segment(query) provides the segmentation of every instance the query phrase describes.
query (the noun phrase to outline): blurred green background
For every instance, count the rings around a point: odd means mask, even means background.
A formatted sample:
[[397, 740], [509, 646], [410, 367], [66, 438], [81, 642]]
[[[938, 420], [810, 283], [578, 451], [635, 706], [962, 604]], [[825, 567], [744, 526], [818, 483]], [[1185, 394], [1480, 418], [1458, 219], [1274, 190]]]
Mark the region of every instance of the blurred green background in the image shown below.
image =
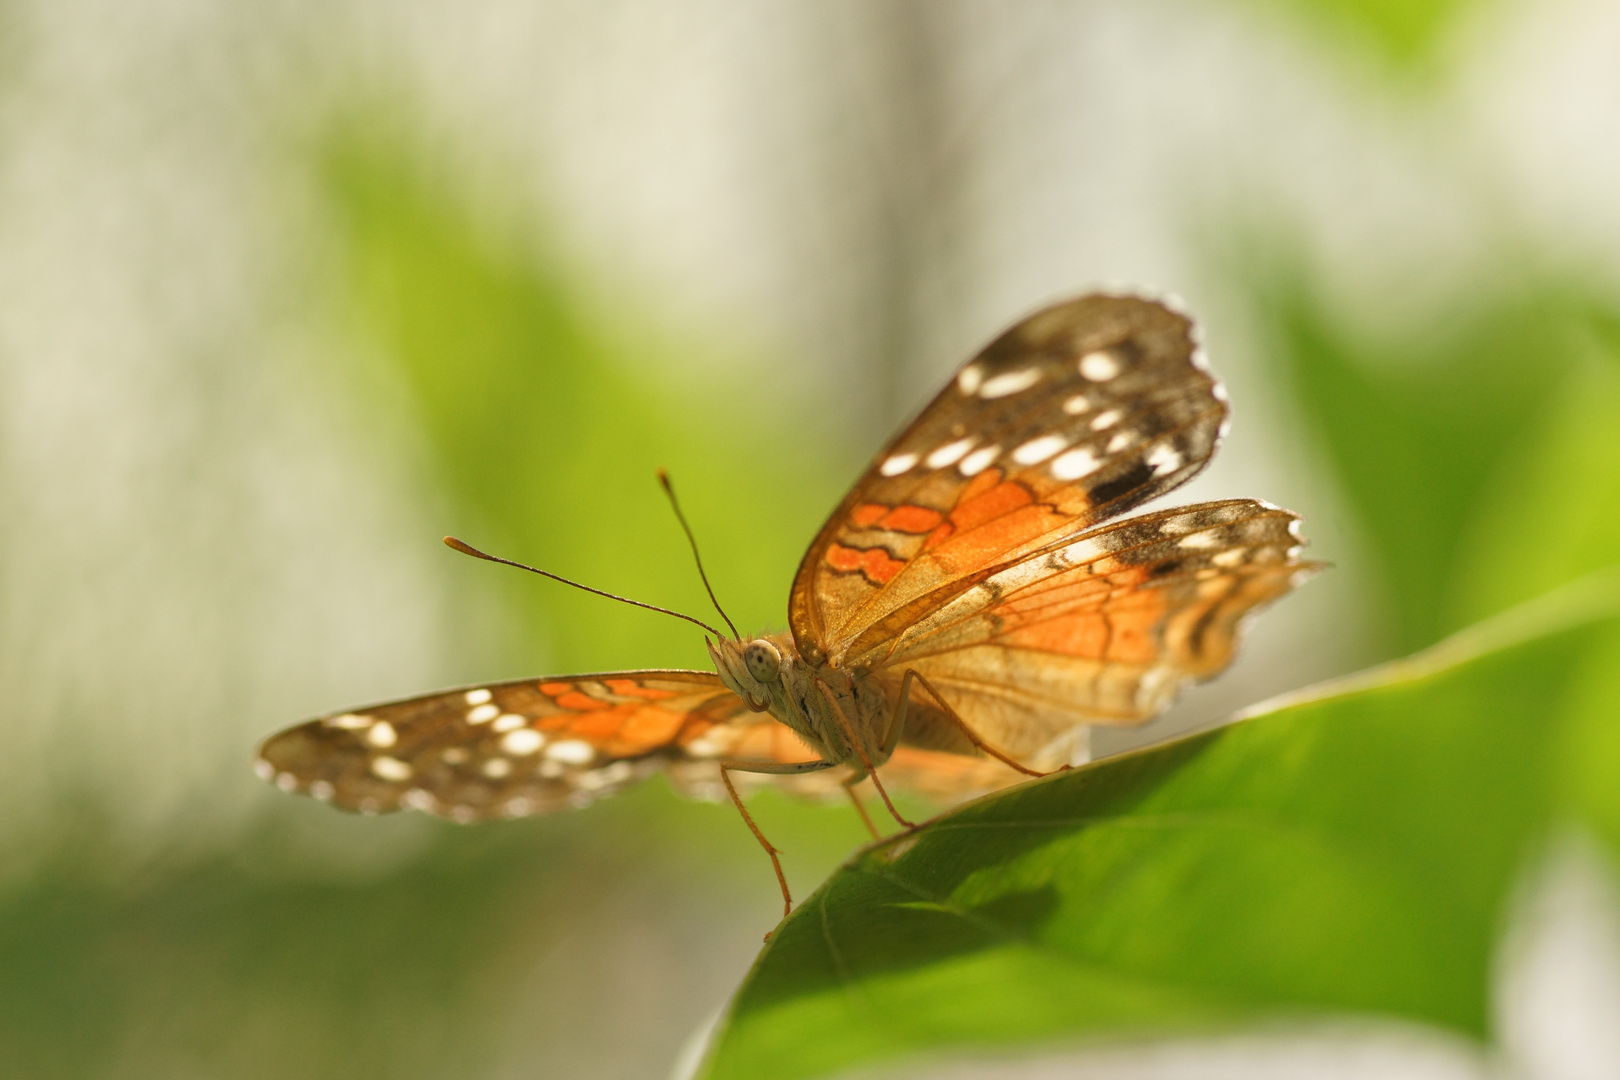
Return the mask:
[[[1215, 464], [1175, 500], [1257, 495], [1304, 513], [1314, 553], [1336, 566], [1256, 623], [1240, 664], [1141, 733], [1099, 732], [1103, 753], [1210, 721], [1265, 697], [1400, 654], [1620, 558], [1620, 10], [1599, 0], [1244, 2], [679, 2], [142, 4], [36, 1], [0, 5], [0, 685], [0, 1075], [26, 1077], [661, 1077], [742, 976], [778, 904], [768, 868], [731, 808], [680, 802], [658, 782], [578, 814], [462, 830], [414, 815], [360, 821], [268, 789], [247, 768], [256, 740], [307, 715], [461, 682], [626, 666], [703, 666], [702, 640], [680, 624], [456, 556], [437, 543], [444, 533], [615, 591], [702, 615], [707, 603], [653, 477], [664, 466], [679, 484], [720, 595], [744, 629], [783, 626], [788, 577], [815, 528], [881, 440], [971, 351], [1031, 307], [1087, 288], [1126, 284], [1179, 293], [1199, 316], [1236, 408], [1232, 435]], [[803, 894], [865, 836], [852, 814], [760, 796], [757, 812]], [[1160, 1075], [1150, 1059], [1093, 1061], [1091, 1075]], [[1402, 1076], [1452, 1073], [1414, 1050]]]

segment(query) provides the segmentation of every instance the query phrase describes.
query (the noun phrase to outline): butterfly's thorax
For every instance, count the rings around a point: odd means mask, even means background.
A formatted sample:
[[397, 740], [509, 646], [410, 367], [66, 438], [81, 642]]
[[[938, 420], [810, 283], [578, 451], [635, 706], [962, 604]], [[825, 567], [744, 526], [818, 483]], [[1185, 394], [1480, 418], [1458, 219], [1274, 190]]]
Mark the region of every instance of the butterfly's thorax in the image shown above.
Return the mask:
[[[892, 706], [883, 692], [858, 672], [831, 665], [809, 662], [800, 656], [790, 632], [741, 640], [723, 640], [710, 646], [710, 653], [722, 682], [758, 712], [767, 712], [802, 736], [812, 751], [828, 761], [861, 766], [862, 755], [850, 744], [850, 732], [864, 744], [865, 756], [875, 766], [887, 759], [881, 746]], [[748, 663], [749, 649], [756, 651], [755, 664]], [[775, 663], [756, 662], [767, 656]]]

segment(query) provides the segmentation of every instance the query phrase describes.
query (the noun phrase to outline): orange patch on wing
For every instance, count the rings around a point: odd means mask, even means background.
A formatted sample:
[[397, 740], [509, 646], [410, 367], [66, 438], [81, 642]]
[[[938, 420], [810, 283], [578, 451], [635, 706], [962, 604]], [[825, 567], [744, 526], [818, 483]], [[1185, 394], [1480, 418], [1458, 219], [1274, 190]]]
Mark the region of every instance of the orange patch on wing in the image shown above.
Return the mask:
[[1000, 516], [990, 522], [971, 529], [963, 528], [939, 549], [939, 555], [954, 571], [963, 572], [999, 561], [1009, 552], [1034, 538], [1045, 534], [1063, 524], [1066, 519], [1043, 504], [1026, 504]]
[[945, 541], [955, 532], [955, 526], [949, 522], [943, 522], [928, 535], [924, 542], [922, 550], [926, 551]]
[[617, 735], [626, 719], [638, 706], [623, 705], [576, 715], [569, 729], [570, 736], [582, 738], [599, 745], [603, 742]]
[[1151, 567], [1126, 564], [1111, 556], [1100, 560], [1093, 564], [1093, 573], [1100, 574], [1106, 573], [1109, 584], [1115, 591], [1117, 597], [1122, 598], [1137, 593], [1140, 586], [1144, 585], [1151, 577]]
[[1160, 620], [1162, 605], [1143, 605], [1126, 611], [1110, 612], [1108, 616], [1114, 632], [1105, 658], [1112, 661], [1137, 662], [1149, 662], [1156, 658], [1158, 653], [1155, 630]]
[[1018, 591], [996, 605], [996, 612], [1005, 622], [1014, 626], [1032, 620], [1063, 614], [1071, 614], [1076, 608], [1094, 612], [1109, 597], [1110, 589], [1106, 582], [1071, 571], [1063, 575]]
[[905, 565], [903, 561], [894, 558], [882, 548], [860, 549], [833, 543], [827, 551], [826, 561], [833, 569], [846, 572], [860, 571], [868, 578], [878, 584], [886, 584], [896, 576]]
[[962, 500], [950, 514], [951, 520], [961, 532], [966, 532], [1032, 503], [1035, 499], [1031, 491], [1017, 482], [1005, 482], [969, 499]]
[[1000, 468], [987, 468], [974, 477], [958, 496], [958, 505], [971, 501], [1000, 484], [1003, 474]]
[[609, 750], [615, 754], [626, 756], [641, 754], [669, 743], [679, 730], [685, 715], [655, 706], [638, 706], [624, 719]]
[[558, 681], [560, 682], [543, 682], [538, 685], [541, 692], [551, 696], [566, 693], [574, 688], [571, 682]]
[[915, 534], [929, 533], [942, 523], [944, 517], [940, 512], [916, 505], [901, 505], [888, 512], [879, 522], [882, 527], [894, 531]]
[[555, 702], [559, 707], [570, 710], [585, 711], [600, 710], [610, 708], [610, 703], [598, 699], [577, 691], [572, 691], [555, 697]]
[[689, 718], [680, 733], [677, 741], [683, 746], [699, 738], [705, 733], [717, 725], [714, 722], [693, 716]]
[[881, 519], [891, 509], [887, 506], [874, 503], [867, 503], [856, 507], [851, 513], [850, 518], [851, 523], [859, 528], [869, 527]]
[[677, 696], [674, 691], [660, 689], [643, 686], [631, 679], [609, 679], [603, 681], [609, 690], [616, 695], [642, 698], [650, 700], [662, 700]]
[[1040, 622], [1006, 635], [1007, 643], [1018, 647], [1089, 659], [1102, 659], [1105, 651], [1109, 651], [1109, 619], [1099, 612], [1085, 612]]

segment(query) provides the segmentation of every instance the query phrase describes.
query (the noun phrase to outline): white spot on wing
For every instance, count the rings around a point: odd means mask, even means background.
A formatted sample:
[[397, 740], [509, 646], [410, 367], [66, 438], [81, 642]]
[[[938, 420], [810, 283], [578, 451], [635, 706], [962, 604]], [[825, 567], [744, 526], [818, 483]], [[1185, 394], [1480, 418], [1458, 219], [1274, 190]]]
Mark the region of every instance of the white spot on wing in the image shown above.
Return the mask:
[[413, 769], [408, 763], [389, 756], [380, 756], [373, 759], [370, 766], [372, 772], [381, 779], [398, 782], [408, 779], [413, 775]]
[[1116, 409], [1110, 409], [1099, 414], [1090, 422], [1090, 426], [1093, 431], [1102, 431], [1114, 425], [1121, 417], [1121, 412]]
[[541, 733], [529, 728], [509, 732], [502, 738], [500, 744], [503, 752], [517, 756], [531, 754], [540, 749], [545, 740]]
[[1118, 360], [1108, 352], [1090, 352], [1079, 360], [1079, 371], [1082, 376], [1094, 382], [1104, 382], [1115, 378], [1120, 372], [1121, 368]]
[[275, 776], [275, 769], [269, 762], [261, 758], [262, 759], [256, 759], [253, 765], [255, 772], [260, 778], [266, 781], [270, 781]]
[[1050, 471], [1056, 479], [1066, 481], [1078, 479], [1096, 471], [1102, 463], [1086, 448], [1079, 448], [1068, 452], [1056, 458], [1050, 465]]
[[313, 797], [322, 802], [329, 801], [335, 794], [334, 786], [330, 782], [323, 780], [317, 780], [310, 785], [310, 793]]
[[502, 808], [502, 813], [509, 817], [520, 817], [533, 812], [534, 805], [532, 800], [524, 796], [518, 796], [507, 801]]
[[992, 446], [982, 448], [966, 456], [957, 467], [963, 476], [971, 477], [976, 475], [991, 464], [1000, 453], [1000, 446]]
[[1153, 667], [1142, 673], [1139, 678], [1135, 696], [1137, 707], [1144, 712], [1151, 712], [1159, 702], [1162, 695], [1174, 678], [1174, 672], [1170, 669], [1162, 667]]
[[275, 779], [276, 786], [284, 792], [291, 792], [297, 789], [298, 783], [296, 777], [292, 774], [288, 772], [281, 772]]
[[596, 755], [595, 748], [585, 741], [573, 739], [556, 742], [546, 749], [546, 758], [560, 763], [580, 765], [590, 762]]
[[578, 787], [591, 791], [596, 791], [615, 783], [608, 774], [608, 769], [599, 769], [580, 774], [575, 778], [575, 782]]
[[1168, 444], [1160, 443], [1146, 456], [1145, 463], [1153, 467], [1155, 476], [1160, 476], [1175, 470], [1182, 465], [1182, 455]]
[[1042, 373], [1040, 367], [1030, 367], [1021, 371], [1001, 373], [984, 382], [978, 392], [982, 399], [996, 399], [1020, 392], [1034, 385], [1040, 378]]
[[1222, 541], [1212, 532], [1199, 532], [1187, 535], [1180, 541], [1179, 546], [1186, 549], [1205, 549], [1218, 546]]
[[1013, 460], [1022, 465], [1033, 465], [1045, 460], [1066, 447], [1068, 441], [1059, 435], [1046, 435], [1029, 441], [1018, 447], [1012, 453]]
[[482, 705], [489, 702], [493, 696], [489, 689], [481, 688], [467, 691], [464, 696], [467, 705], [472, 706]]
[[622, 783], [632, 777], [634, 769], [630, 762], [620, 760], [598, 769], [580, 775], [577, 779], [579, 786], [593, 791], [613, 785]]
[[1088, 410], [1091, 406], [1089, 399], [1084, 394], [1077, 394], [1067, 399], [1063, 406], [1064, 412], [1070, 415], [1078, 415]]
[[506, 713], [499, 716], [492, 725], [493, 731], [506, 732], [527, 726], [527, 719], [521, 715], [513, 713]]
[[914, 453], [906, 453], [892, 456], [885, 460], [880, 467], [881, 474], [890, 477], [901, 475], [910, 470], [918, 460], [918, 455]]
[[942, 446], [936, 449], [927, 456], [926, 461], [927, 466], [934, 469], [946, 467], [955, 463], [965, 455], [975, 442], [975, 438], [969, 437]]
[[983, 380], [983, 371], [976, 365], [969, 365], [961, 370], [957, 377], [957, 382], [962, 393], [969, 395], [976, 394]]
[[512, 764], [508, 759], [496, 757], [486, 760], [481, 767], [480, 771], [486, 776], [492, 779], [501, 779], [507, 777], [512, 771]]
[[397, 733], [393, 726], [387, 721], [379, 721], [366, 733], [365, 740], [372, 746], [385, 749], [393, 746], [397, 741]]
[[1131, 443], [1133, 437], [1131, 433], [1127, 431], [1122, 431], [1114, 436], [1108, 443], [1105, 448], [1106, 452], [1111, 454], [1120, 452]]
[[346, 713], [326, 718], [323, 722], [326, 726], [334, 727], [345, 730], [356, 730], [368, 727], [373, 723], [372, 717], [351, 713]]
[[437, 806], [437, 798], [423, 788], [413, 788], [401, 795], [401, 804], [406, 807], [423, 811], [430, 811]]
[[1211, 563], [1217, 566], [1228, 569], [1241, 565], [1245, 560], [1245, 551], [1241, 549], [1232, 549], [1220, 552], [1211, 557]]
[[482, 724], [494, 719], [502, 711], [492, 703], [484, 703], [470, 709], [467, 714], [466, 719], [469, 724]]
[[449, 747], [442, 752], [441, 758], [444, 762], [454, 765], [465, 763], [470, 757], [469, 751], [463, 747]]

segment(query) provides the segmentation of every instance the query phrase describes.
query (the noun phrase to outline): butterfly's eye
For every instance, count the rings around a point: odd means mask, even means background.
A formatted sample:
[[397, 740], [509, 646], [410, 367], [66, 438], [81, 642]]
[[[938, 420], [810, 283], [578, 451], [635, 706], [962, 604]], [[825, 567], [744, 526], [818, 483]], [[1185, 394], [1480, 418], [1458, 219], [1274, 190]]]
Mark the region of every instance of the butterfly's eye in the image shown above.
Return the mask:
[[764, 640], [754, 640], [745, 647], [743, 657], [750, 675], [759, 683], [771, 683], [779, 678], [781, 663], [781, 654], [773, 644]]

